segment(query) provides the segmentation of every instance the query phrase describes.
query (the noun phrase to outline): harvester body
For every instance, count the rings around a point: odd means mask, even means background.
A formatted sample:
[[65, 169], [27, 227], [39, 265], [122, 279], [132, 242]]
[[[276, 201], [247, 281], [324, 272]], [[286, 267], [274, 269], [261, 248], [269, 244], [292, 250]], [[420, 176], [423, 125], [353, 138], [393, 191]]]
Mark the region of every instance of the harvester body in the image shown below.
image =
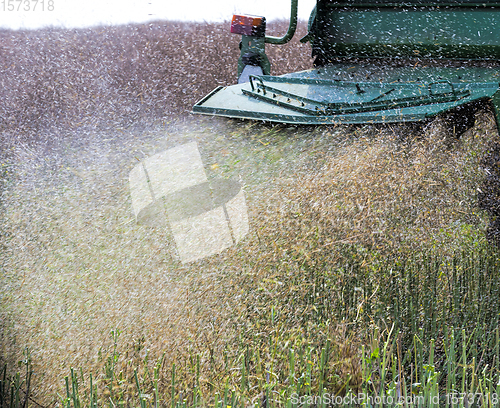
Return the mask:
[[[348, 1], [318, 0], [309, 20], [308, 35], [301, 40], [310, 42], [315, 63], [311, 70], [271, 77], [263, 43], [279, 44], [288, 41], [295, 30], [297, 0], [293, 0], [290, 29], [283, 38], [266, 37], [260, 30], [259, 37], [243, 34], [238, 73], [241, 79], [239, 84], [215, 89], [192, 108], [195, 113], [287, 123], [312, 124], [409, 122], [426, 120], [447, 112], [460, 112], [459, 117], [470, 118], [478, 101], [492, 102], [499, 125], [500, 109], [500, 2], [488, 1], [463, 1], [457, 2], [413, 0], [398, 2], [383, 0], [352, 0]], [[257, 74], [248, 74], [242, 81], [241, 76], [247, 62], [257, 69]], [[250, 48], [256, 39], [259, 46], [257, 56]]]

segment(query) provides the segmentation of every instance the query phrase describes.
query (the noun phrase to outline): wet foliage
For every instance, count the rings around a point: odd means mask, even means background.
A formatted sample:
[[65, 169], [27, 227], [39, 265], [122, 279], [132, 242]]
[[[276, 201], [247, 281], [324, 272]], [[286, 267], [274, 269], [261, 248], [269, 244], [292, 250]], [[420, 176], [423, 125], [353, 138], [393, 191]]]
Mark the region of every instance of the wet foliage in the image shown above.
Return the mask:
[[[0, 85], [2, 89], [2, 100], [0, 104], [0, 130], [17, 133], [35, 131], [51, 128], [77, 129], [82, 128], [111, 129], [149, 125], [189, 112], [193, 104], [217, 86], [235, 84], [239, 36], [229, 34], [229, 23], [218, 24], [169, 22], [159, 22], [142, 25], [67, 30], [49, 29], [30, 31], [0, 31]], [[276, 74], [309, 68], [309, 50], [297, 41], [305, 29], [302, 23], [293, 45], [269, 48], [269, 56], [276, 69], [272, 72]], [[270, 23], [270, 33], [286, 31], [287, 22]]]
[[480, 207], [485, 210], [490, 216], [490, 222], [487, 233], [488, 239], [496, 245], [500, 247], [500, 161], [500, 144], [497, 142], [492, 144], [484, 158], [483, 157], [482, 165], [485, 171], [486, 175], [484, 183], [480, 188], [478, 198]]
[[[161, 22], [143, 25], [75, 30], [1, 31], [0, 59], [2, 96], [0, 103], [1, 171], [1, 362], [8, 362], [11, 372], [27, 346], [31, 352], [33, 400], [45, 406], [69, 401], [76, 406], [76, 386], [88, 401], [100, 404], [154, 404], [213, 404], [216, 392], [227, 403], [233, 389], [249, 403], [283, 405], [292, 389], [306, 395], [324, 388], [338, 394], [380, 387], [385, 369], [393, 373], [388, 386], [395, 388], [399, 360], [405, 365], [409, 384], [417, 378], [432, 378], [433, 386], [448, 387], [447, 379], [475, 381], [480, 370], [492, 378], [498, 374], [498, 253], [485, 241], [486, 213], [477, 209], [477, 189], [484, 181], [483, 167], [492, 175], [498, 152], [482, 158], [498, 137], [492, 113], [487, 108], [472, 112], [476, 123], [458, 139], [441, 120], [419, 126], [408, 125], [297, 127], [189, 116], [190, 106], [216, 86], [234, 83], [239, 38], [228, 33], [227, 24], [196, 24]], [[237, 246], [203, 260], [184, 265], [179, 262], [169, 229], [136, 225], [131, 208], [128, 173], [140, 160], [174, 146], [196, 140], [209, 178], [238, 179], [244, 184], [251, 231]], [[310, 48], [297, 42], [304, 32], [304, 23], [291, 44], [267, 49], [276, 74], [311, 67]], [[488, 191], [481, 205], [493, 215], [497, 190]], [[465, 356], [451, 360], [446, 350], [466, 344], [471, 345]], [[286, 23], [276, 23], [270, 34], [284, 33]], [[381, 364], [387, 350], [392, 366]], [[436, 360], [429, 375], [431, 354]]]

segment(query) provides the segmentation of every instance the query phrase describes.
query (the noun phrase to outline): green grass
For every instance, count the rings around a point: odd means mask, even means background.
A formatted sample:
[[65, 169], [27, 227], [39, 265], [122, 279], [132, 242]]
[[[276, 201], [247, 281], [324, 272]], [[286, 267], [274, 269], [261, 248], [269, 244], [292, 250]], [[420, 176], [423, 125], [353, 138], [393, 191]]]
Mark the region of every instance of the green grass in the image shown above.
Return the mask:
[[[1, 124], [2, 149], [1, 302], [1, 363], [6, 365], [0, 387], [2, 406], [21, 407], [30, 389], [26, 405], [78, 407], [125, 406], [265, 406], [295, 407], [292, 396], [367, 394], [373, 398], [417, 393], [429, 401], [439, 393], [439, 405], [454, 392], [496, 394], [499, 375], [499, 254], [485, 239], [487, 215], [477, 208], [477, 191], [485, 180], [480, 161], [498, 136], [491, 111], [478, 112], [476, 126], [456, 141], [444, 132], [438, 120], [421, 129], [406, 125], [307, 127], [281, 126], [208, 118], [174, 118], [215, 85], [232, 82], [233, 42], [221, 26], [204, 25], [196, 42], [190, 25], [167, 24], [74, 31], [53, 30], [12, 34], [11, 44], [34, 41], [33, 55], [20, 46], [8, 50], [20, 66], [43, 68], [57, 77], [58, 94], [46, 92], [26, 72], [5, 77], [10, 86]], [[143, 227], [134, 223], [127, 180], [130, 169], [144, 158], [174, 146], [197, 141], [209, 178], [242, 179], [252, 230], [238, 246], [188, 266], [179, 263], [168, 229]], [[269, 50], [280, 71], [296, 70], [309, 59], [297, 43]], [[220, 51], [191, 59], [209, 46]], [[140, 65], [128, 65], [130, 55], [139, 55]], [[97, 79], [96, 62], [109, 74]], [[199, 81], [200, 66], [206, 67], [205, 81]], [[179, 83], [192, 84], [187, 97]], [[227, 62], [221, 72], [214, 56]], [[42, 75], [35, 80], [49, 85], [50, 79]], [[182, 53], [178, 45], [183, 42], [191, 47]], [[302, 407], [316, 405], [304, 397]], [[39, 89], [32, 99], [21, 97]], [[39, 121], [22, 114], [26, 109]]]
[[[442, 339], [446, 347], [441, 363], [437, 361], [440, 352], [435, 339], [425, 342], [428, 333], [421, 329], [412, 338], [413, 348], [404, 352], [402, 346], [402, 336], [393, 325], [381, 333], [375, 328], [370, 344], [355, 353], [361, 364], [361, 369], [356, 374], [360, 379], [348, 375], [337, 390], [331, 389], [332, 381], [337, 381], [335, 355], [337, 351], [329, 338], [321, 347], [316, 348], [304, 342], [292, 348], [283, 348], [287, 353], [280, 355], [278, 341], [283, 339], [276, 339], [273, 353], [262, 359], [258, 349], [243, 347], [235, 357], [226, 360], [226, 379], [208, 394], [202, 390], [201, 355], [194, 356], [182, 367], [164, 367], [163, 357], [156, 361], [150, 371], [146, 360], [133, 370], [132, 382], [128, 382], [121, 371], [117, 373], [116, 368], [125, 357], [115, 348], [105, 376], [85, 375], [83, 371], [71, 368], [70, 375], [65, 377], [65, 389], [59, 396], [61, 406], [72, 407], [130, 406], [211, 407], [243, 407], [250, 406], [289, 407], [328, 406], [331, 402], [340, 407], [356, 406], [391, 407], [401, 406], [416, 407], [464, 407], [472, 405], [486, 407], [499, 407], [499, 329], [495, 329], [494, 356], [489, 365], [466, 351], [472, 339], [463, 330], [449, 329]], [[25, 379], [18, 374], [7, 379], [5, 369], [0, 384], [0, 401], [3, 407], [22, 407], [29, 399], [30, 380], [33, 370], [29, 357], [23, 361], [26, 371]], [[164, 377], [171, 379], [169, 392], [159, 392], [159, 384], [162, 379], [162, 371]], [[190, 378], [190, 389], [178, 383], [178, 376], [183, 370]], [[118, 332], [112, 332], [114, 342], [118, 339]]]
[[[214, 404], [215, 395], [254, 404], [266, 396], [282, 407], [295, 389], [302, 395], [315, 395], [323, 389], [336, 395], [367, 390], [373, 395], [394, 392], [397, 373], [404, 371], [407, 387], [430, 374], [428, 361], [432, 350], [435, 378], [440, 393], [465, 378], [467, 387], [479, 387], [477, 372], [496, 385], [499, 269], [497, 252], [484, 239], [482, 214], [475, 209], [474, 190], [482, 182], [477, 168], [491, 123], [489, 113], [482, 113], [478, 125], [451, 148], [442, 151], [424, 138], [397, 143], [393, 127], [361, 128], [301, 129], [219, 121], [217, 129], [179, 127], [166, 141], [164, 131], [124, 135], [127, 139], [120, 151], [114, 143], [91, 143], [83, 149], [68, 145], [48, 155], [18, 148], [5, 206], [8, 257], [4, 257], [4, 334], [13, 340], [3, 344], [12, 377], [19, 345], [31, 348], [35, 372], [43, 373], [33, 384], [33, 399], [50, 403], [79, 399], [82, 404], [96, 404], [140, 403], [139, 394], [149, 395], [145, 403], [150, 404], [154, 395], [169, 406], [172, 402], [172, 368], [175, 364], [174, 403]], [[147, 155], [189, 140], [198, 140], [207, 167], [218, 177], [243, 177], [253, 231], [240, 245], [198, 263], [182, 266], [177, 261], [167, 231], [134, 225], [125, 180], [139, 150]], [[447, 355], [453, 326], [455, 350], [462, 350], [462, 328], [467, 334], [466, 363], [475, 367], [463, 376], [455, 362], [451, 380]], [[433, 211], [433, 218], [408, 219], [415, 207], [420, 212]], [[384, 364], [383, 345], [392, 326], [391, 349]], [[451, 173], [455, 184], [439, 183]], [[72, 390], [78, 377], [78, 398]], [[68, 394], [63, 377], [68, 376]]]

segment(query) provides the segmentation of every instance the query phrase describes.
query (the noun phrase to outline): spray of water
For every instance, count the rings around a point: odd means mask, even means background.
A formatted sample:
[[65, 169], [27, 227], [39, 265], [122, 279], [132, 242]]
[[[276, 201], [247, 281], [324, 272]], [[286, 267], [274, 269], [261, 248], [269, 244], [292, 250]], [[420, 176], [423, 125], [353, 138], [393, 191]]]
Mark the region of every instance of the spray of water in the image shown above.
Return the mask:
[[[300, 342], [306, 333], [326, 336], [314, 321], [303, 323], [311, 309], [288, 310], [275, 293], [285, 284], [284, 275], [299, 277], [309, 269], [332, 270], [342, 259], [337, 246], [349, 243], [373, 258], [425, 249], [449, 253], [468, 246], [483, 245], [484, 215], [475, 210], [475, 190], [481, 182], [479, 161], [495, 131], [491, 113], [480, 112], [477, 125], [457, 141], [449, 141], [437, 125], [415, 135], [409, 126], [300, 128], [207, 118], [175, 117], [220, 82], [230, 84], [237, 55], [230, 52], [235, 40], [227, 38], [219, 25], [159, 24], [126, 28], [107, 28], [77, 31], [1, 32], [3, 52], [15, 64], [1, 80], [6, 93], [1, 106], [2, 128], [2, 278], [2, 357], [10, 363], [18, 360], [24, 347], [31, 348], [38, 372], [46, 373], [37, 385], [36, 397], [41, 401], [51, 401], [71, 365], [96, 373], [104, 373], [115, 345], [109, 331], [119, 329], [122, 358], [116, 368], [130, 381], [133, 365], [146, 366], [165, 352], [165, 367], [201, 354], [206, 387], [221, 380], [226, 353], [236, 352], [243, 337], [265, 351], [275, 327], [258, 326], [281, 314], [293, 317], [279, 328], [282, 338]], [[157, 155], [190, 144], [197, 145], [207, 182], [235, 179], [244, 191], [249, 231], [236, 244], [196, 259], [182, 259], [173, 229], [137, 225], [129, 176], [135, 167]], [[276, 48], [271, 55], [283, 71], [299, 69], [294, 63], [307, 60], [302, 49]], [[339, 361], [350, 355], [345, 373], [356, 371], [352, 349], [339, 346]], [[307, 304], [308, 289], [299, 285], [291, 290], [300, 304]], [[349, 337], [331, 321], [332, 332], [341, 344]], [[273, 299], [277, 304], [269, 320], [262, 299]]]

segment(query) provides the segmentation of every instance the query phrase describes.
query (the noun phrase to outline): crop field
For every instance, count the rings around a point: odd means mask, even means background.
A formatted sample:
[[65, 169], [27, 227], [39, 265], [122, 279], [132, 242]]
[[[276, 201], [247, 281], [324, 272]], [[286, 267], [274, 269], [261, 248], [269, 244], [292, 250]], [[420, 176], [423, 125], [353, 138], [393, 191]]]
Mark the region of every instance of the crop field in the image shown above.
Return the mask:
[[[494, 188], [486, 184], [496, 162], [495, 147], [500, 142], [492, 112], [486, 104], [476, 114], [476, 124], [459, 138], [447, 131], [440, 118], [424, 124], [299, 127], [191, 115], [191, 105], [217, 86], [235, 83], [239, 37], [229, 33], [228, 24], [158, 22], [141, 25], [72, 30], [0, 31], [0, 218], [0, 364], [0, 406], [80, 407], [153, 406], [268, 407], [327, 406], [312, 397], [324, 394], [341, 398], [356, 395], [385, 398], [421, 396], [428, 406], [466, 406], [469, 393], [484, 406], [497, 406], [500, 389], [500, 253], [487, 238], [489, 218], [480, 201], [486, 192], [496, 199]], [[143, 225], [135, 222], [129, 177], [134, 167], [155, 154], [195, 142], [208, 180], [237, 180], [243, 187], [250, 231], [234, 246], [199, 260], [182, 263], [169, 227], [161, 224]], [[293, 41], [285, 46], [267, 46], [275, 74], [311, 68], [310, 47], [297, 41], [307, 33], [303, 21]], [[285, 32], [286, 22], [270, 22], [271, 36]]]

